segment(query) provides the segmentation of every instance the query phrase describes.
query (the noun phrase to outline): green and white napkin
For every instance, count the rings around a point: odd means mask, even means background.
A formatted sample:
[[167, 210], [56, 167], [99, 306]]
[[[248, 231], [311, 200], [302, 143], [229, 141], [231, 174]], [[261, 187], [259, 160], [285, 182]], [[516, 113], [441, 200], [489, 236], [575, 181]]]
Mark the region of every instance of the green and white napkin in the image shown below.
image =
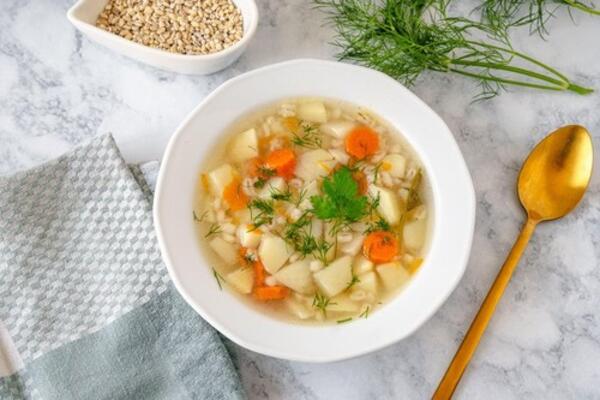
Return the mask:
[[61, 399], [244, 399], [237, 372], [218, 334], [183, 301], [170, 282], [159, 252], [152, 224], [150, 189], [140, 168], [126, 166], [111, 136], [104, 136], [54, 161], [10, 177], [0, 178], [0, 399]]

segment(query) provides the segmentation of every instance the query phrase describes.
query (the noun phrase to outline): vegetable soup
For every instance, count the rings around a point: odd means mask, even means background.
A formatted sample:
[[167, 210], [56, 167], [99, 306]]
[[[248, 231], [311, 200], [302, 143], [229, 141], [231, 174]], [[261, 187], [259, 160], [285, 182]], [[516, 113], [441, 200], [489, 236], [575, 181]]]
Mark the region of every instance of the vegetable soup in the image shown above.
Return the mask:
[[235, 124], [215, 150], [199, 175], [193, 216], [197, 226], [199, 241], [207, 255], [218, 287], [228, 288], [255, 307], [288, 319], [316, 322], [347, 322], [366, 317], [401, 290], [422, 263], [426, 248], [431, 210], [427, 186], [420, 162], [410, 147], [393, 128], [368, 110], [345, 102], [318, 98], [297, 98], [279, 102], [246, 116]]

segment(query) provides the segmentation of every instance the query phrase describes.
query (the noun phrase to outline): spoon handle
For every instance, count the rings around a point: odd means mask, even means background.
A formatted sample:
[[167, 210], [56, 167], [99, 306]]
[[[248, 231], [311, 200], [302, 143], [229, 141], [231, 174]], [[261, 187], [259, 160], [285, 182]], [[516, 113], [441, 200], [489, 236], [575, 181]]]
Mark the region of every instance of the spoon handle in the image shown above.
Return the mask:
[[473, 355], [503, 293], [508, 284], [513, 273], [533, 233], [538, 221], [529, 217], [519, 236], [495, 280], [459, 348], [433, 396], [434, 400], [450, 399], [454, 392], [470, 360]]

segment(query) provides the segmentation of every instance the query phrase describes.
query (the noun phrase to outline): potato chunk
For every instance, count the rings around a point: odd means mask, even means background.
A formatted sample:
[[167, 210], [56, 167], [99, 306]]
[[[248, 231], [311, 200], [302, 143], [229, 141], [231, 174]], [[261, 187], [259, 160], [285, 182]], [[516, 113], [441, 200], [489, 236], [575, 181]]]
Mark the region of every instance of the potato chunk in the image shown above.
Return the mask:
[[296, 168], [296, 176], [307, 182], [312, 181], [322, 176], [325, 176], [329, 174], [335, 165], [336, 161], [330, 153], [322, 149], [315, 149], [317, 150], [308, 151], [302, 154], [299, 158], [298, 164]]
[[310, 122], [321, 123], [327, 122], [327, 113], [326, 109], [324, 105], [321, 101], [311, 101], [299, 104], [297, 111], [297, 114], [300, 119]]
[[264, 234], [258, 250], [258, 255], [266, 270], [271, 274], [275, 274], [285, 263], [293, 252], [282, 238], [269, 234]]
[[328, 266], [314, 274], [314, 279], [321, 292], [328, 297], [333, 297], [340, 293], [345, 289], [346, 289], [352, 280], [352, 270], [351, 266], [352, 262], [352, 257], [348, 256], [344, 256], [336, 260]]
[[234, 265], [238, 260], [237, 253], [237, 247], [233, 244], [224, 240], [220, 237], [215, 237], [209, 242], [209, 246], [214, 250], [216, 254], [220, 256], [226, 264], [230, 265]]
[[320, 125], [320, 131], [338, 139], [342, 139], [357, 125], [353, 122], [342, 120], [338, 121], [334, 121]]
[[249, 129], [235, 136], [229, 143], [229, 154], [234, 162], [241, 162], [258, 156], [258, 146], [257, 135], [255, 129]]
[[307, 319], [313, 317], [315, 314], [315, 309], [308, 304], [308, 300], [301, 296], [295, 294], [285, 299], [285, 304], [290, 312], [300, 319]]
[[401, 286], [409, 280], [409, 274], [400, 262], [390, 262], [392, 263], [381, 264], [376, 267], [376, 270], [384, 286], [388, 290], [392, 290], [397, 288]]
[[281, 177], [275, 177], [268, 180], [265, 185], [260, 191], [257, 195], [262, 199], [271, 199], [273, 193], [280, 193], [285, 192], [287, 186], [285, 180]]
[[329, 313], [357, 313], [360, 309], [360, 305], [356, 302], [351, 299], [347, 294], [341, 294], [332, 298], [331, 298], [326, 310]]
[[309, 261], [305, 259], [293, 263], [282, 268], [274, 274], [274, 277], [282, 284], [299, 293], [306, 294], [314, 294], [315, 290], [312, 274], [309, 267]]
[[424, 218], [419, 218], [408, 221], [404, 224], [403, 231], [403, 241], [406, 249], [414, 253], [420, 252], [418, 251], [422, 249], [425, 240], [427, 227], [426, 218], [422, 217]]
[[359, 281], [353, 285], [353, 290], [355, 291], [359, 290], [363, 290], [367, 292], [375, 294], [377, 293], [378, 283], [377, 276], [374, 271], [371, 271], [358, 276]]
[[252, 268], [247, 267], [243, 267], [236, 270], [230, 273], [225, 276], [225, 281], [231, 285], [234, 289], [243, 294], [249, 294], [252, 290], [253, 286], [254, 274]]
[[253, 226], [250, 224], [244, 224], [239, 226], [237, 233], [241, 246], [248, 248], [253, 248], [251, 249], [257, 248], [261, 240], [262, 234], [259, 229], [253, 229]]
[[354, 259], [352, 266], [354, 275], [360, 275], [364, 274], [373, 270], [373, 262], [372, 262], [363, 256], [361, 255]]
[[406, 169], [406, 159], [402, 155], [396, 154], [391, 154], [384, 157], [382, 161], [382, 165], [381, 170], [389, 173], [394, 177], [400, 178], [404, 177]]
[[233, 168], [230, 164], [225, 164], [208, 173], [208, 181], [210, 190], [213, 195], [217, 197], [221, 197], [226, 186], [232, 181], [235, 176], [235, 172]]
[[390, 190], [374, 185], [369, 185], [369, 194], [374, 198], [379, 197], [379, 204], [377, 208], [378, 213], [392, 226], [396, 225], [400, 222], [401, 216], [401, 211], [399, 202], [397, 196]]

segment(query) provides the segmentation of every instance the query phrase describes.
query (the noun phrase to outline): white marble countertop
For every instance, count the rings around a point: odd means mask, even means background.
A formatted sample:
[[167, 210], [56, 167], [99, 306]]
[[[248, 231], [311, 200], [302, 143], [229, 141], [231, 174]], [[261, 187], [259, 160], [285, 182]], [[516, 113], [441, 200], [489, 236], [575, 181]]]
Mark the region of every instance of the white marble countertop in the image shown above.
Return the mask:
[[[127, 161], [136, 162], [161, 158], [166, 142], [180, 121], [203, 97], [223, 81], [242, 72], [274, 62], [298, 57], [333, 58], [333, 49], [325, 44], [330, 38], [330, 31], [323, 27], [319, 14], [305, 0], [259, 0], [261, 19], [257, 35], [242, 59], [229, 69], [208, 77], [191, 77], [155, 70], [105, 50], [78, 34], [64, 17], [70, 0], [3, 0], [0, 4], [0, 174], [9, 174], [47, 160], [94, 136], [112, 131]], [[461, 283], [440, 311], [410, 338], [374, 354], [349, 361], [324, 366], [276, 360], [236, 348], [236, 357], [250, 399], [374, 399], [425, 398], [431, 395], [509, 249], [523, 219], [514, 191], [518, 167], [532, 146], [548, 132], [561, 125], [574, 122], [586, 125], [595, 137], [596, 151], [600, 142], [600, 91], [584, 98], [564, 93], [545, 93], [517, 89], [486, 102], [471, 104], [474, 84], [458, 76], [427, 75], [412, 89], [448, 123], [464, 154], [473, 177], [478, 199], [476, 232], [470, 264]], [[562, 221], [540, 225], [458, 390], [457, 398], [482, 399], [543, 398], [600, 398], [600, 179], [595, 173], [591, 190], [578, 209]], [[600, 89], [600, 19], [576, 14], [575, 23], [563, 14], [551, 23], [551, 35], [546, 42], [518, 31], [515, 44], [525, 48], [585, 84]]]

